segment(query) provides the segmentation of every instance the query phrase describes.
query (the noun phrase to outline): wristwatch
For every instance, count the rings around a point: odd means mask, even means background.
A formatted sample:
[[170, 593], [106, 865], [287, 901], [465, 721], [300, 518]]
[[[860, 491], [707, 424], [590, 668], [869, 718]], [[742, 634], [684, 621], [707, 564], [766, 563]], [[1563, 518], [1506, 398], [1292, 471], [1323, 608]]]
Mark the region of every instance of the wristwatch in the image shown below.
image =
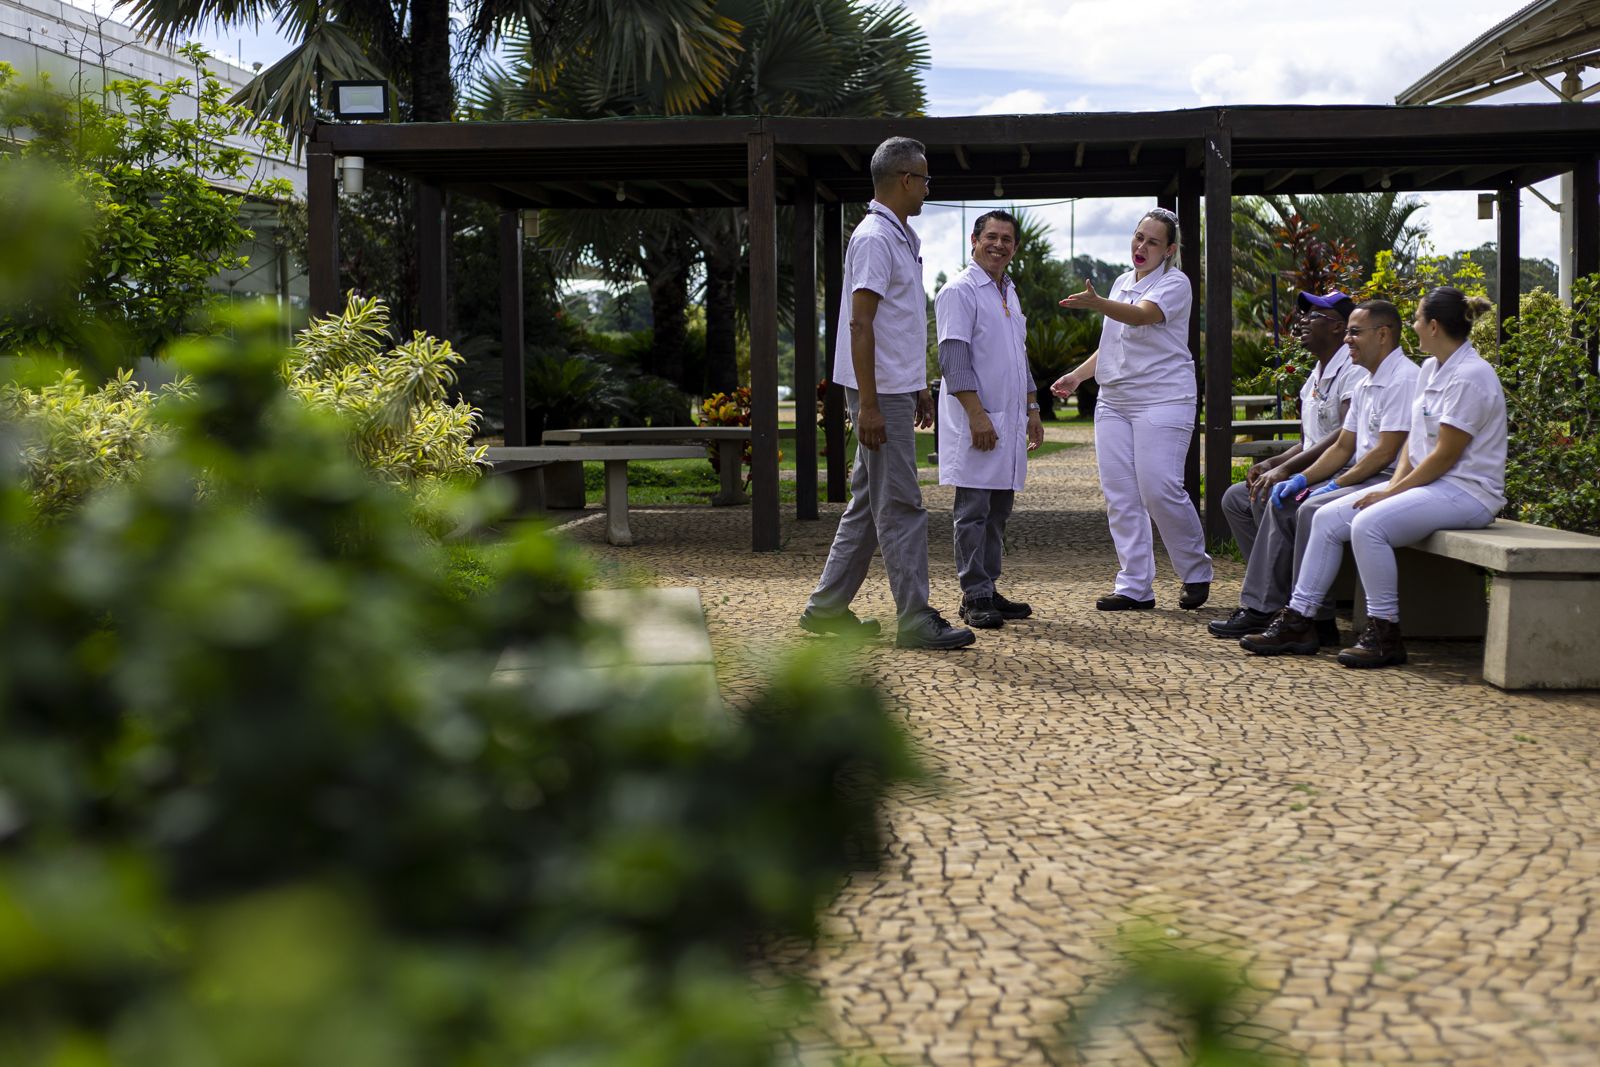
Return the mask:
[[1026, 409], [1030, 412], [1035, 412], [1041, 410], [1040, 405], [1036, 402], [1029, 402]]

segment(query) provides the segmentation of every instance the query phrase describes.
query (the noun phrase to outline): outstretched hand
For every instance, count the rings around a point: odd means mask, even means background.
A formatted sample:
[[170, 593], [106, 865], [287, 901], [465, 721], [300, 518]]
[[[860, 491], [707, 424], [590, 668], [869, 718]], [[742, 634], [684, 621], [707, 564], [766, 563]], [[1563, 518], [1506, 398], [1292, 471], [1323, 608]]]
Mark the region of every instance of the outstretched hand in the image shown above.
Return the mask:
[[1059, 301], [1060, 306], [1078, 310], [1093, 310], [1100, 298], [1094, 288], [1091, 281], [1085, 280], [1083, 291], [1071, 295]]

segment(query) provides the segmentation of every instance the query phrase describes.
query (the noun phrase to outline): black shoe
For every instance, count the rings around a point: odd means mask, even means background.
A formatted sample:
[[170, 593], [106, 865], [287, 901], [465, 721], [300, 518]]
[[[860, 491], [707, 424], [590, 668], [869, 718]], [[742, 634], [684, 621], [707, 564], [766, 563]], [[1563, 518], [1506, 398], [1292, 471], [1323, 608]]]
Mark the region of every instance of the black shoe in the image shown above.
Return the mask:
[[915, 649], [952, 650], [970, 646], [977, 640], [971, 629], [953, 626], [939, 614], [933, 613], [911, 629], [901, 629], [896, 636], [896, 647]]
[[1180, 608], [1187, 610], [1194, 610], [1204, 605], [1209, 598], [1210, 582], [1183, 583], [1182, 594], [1179, 601]]
[[992, 597], [996, 611], [1007, 621], [1028, 618], [1032, 615], [1031, 606], [1027, 603], [1011, 601], [995, 590]]
[[1004, 625], [1005, 619], [997, 607], [992, 597], [964, 599], [959, 609], [960, 618], [971, 627], [983, 629], [997, 629]]
[[1121, 594], [1113, 594], [1097, 599], [1096, 604], [1096, 609], [1102, 611], [1137, 611], [1152, 610], [1155, 606], [1155, 600], [1136, 600]]
[[1208, 632], [1219, 638], [1238, 638], [1254, 633], [1262, 632], [1271, 622], [1274, 615], [1240, 607], [1227, 620], [1213, 620], [1207, 625]]
[[847, 608], [838, 613], [824, 614], [808, 609], [800, 616], [799, 626], [810, 633], [827, 636], [851, 637], [861, 639], [876, 637], [882, 631], [879, 622], [872, 618], [859, 618]]
[[1322, 645], [1329, 647], [1337, 647], [1342, 643], [1336, 621], [1332, 619], [1317, 619], [1315, 625], [1318, 639]]
[[1313, 621], [1290, 607], [1284, 607], [1264, 631], [1242, 637], [1239, 642], [1241, 647], [1257, 655], [1314, 654], [1319, 650], [1320, 645]]

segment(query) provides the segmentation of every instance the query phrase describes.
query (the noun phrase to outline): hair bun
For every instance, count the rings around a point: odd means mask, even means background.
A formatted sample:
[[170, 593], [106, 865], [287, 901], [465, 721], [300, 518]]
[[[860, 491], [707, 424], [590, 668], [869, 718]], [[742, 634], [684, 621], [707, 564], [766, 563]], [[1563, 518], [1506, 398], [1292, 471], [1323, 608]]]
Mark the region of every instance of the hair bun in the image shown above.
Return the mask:
[[1467, 299], [1465, 317], [1469, 324], [1474, 323], [1480, 316], [1494, 309], [1494, 305], [1486, 296], [1478, 295]]

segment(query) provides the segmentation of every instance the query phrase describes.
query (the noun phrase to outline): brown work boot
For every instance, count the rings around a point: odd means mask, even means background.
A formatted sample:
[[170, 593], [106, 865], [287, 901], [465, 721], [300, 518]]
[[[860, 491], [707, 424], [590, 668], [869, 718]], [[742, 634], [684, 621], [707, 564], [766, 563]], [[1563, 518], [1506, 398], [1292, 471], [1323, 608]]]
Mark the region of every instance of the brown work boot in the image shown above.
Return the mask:
[[1407, 658], [1398, 623], [1380, 618], [1369, 618], [1367, 625], [1354, 647], [1341, 651], [1337, 658], [1342, 665], [1353, 668], [1376, 668], [1406, 663]]
[[1314, 622], [1291, 607], [1285, 607], [1278, 612], [1264, 631], [1242, 637], [1239, 642], [1241, 647], [1257, 655], [1314, 654], [1319, 650], [1320, 644]]

